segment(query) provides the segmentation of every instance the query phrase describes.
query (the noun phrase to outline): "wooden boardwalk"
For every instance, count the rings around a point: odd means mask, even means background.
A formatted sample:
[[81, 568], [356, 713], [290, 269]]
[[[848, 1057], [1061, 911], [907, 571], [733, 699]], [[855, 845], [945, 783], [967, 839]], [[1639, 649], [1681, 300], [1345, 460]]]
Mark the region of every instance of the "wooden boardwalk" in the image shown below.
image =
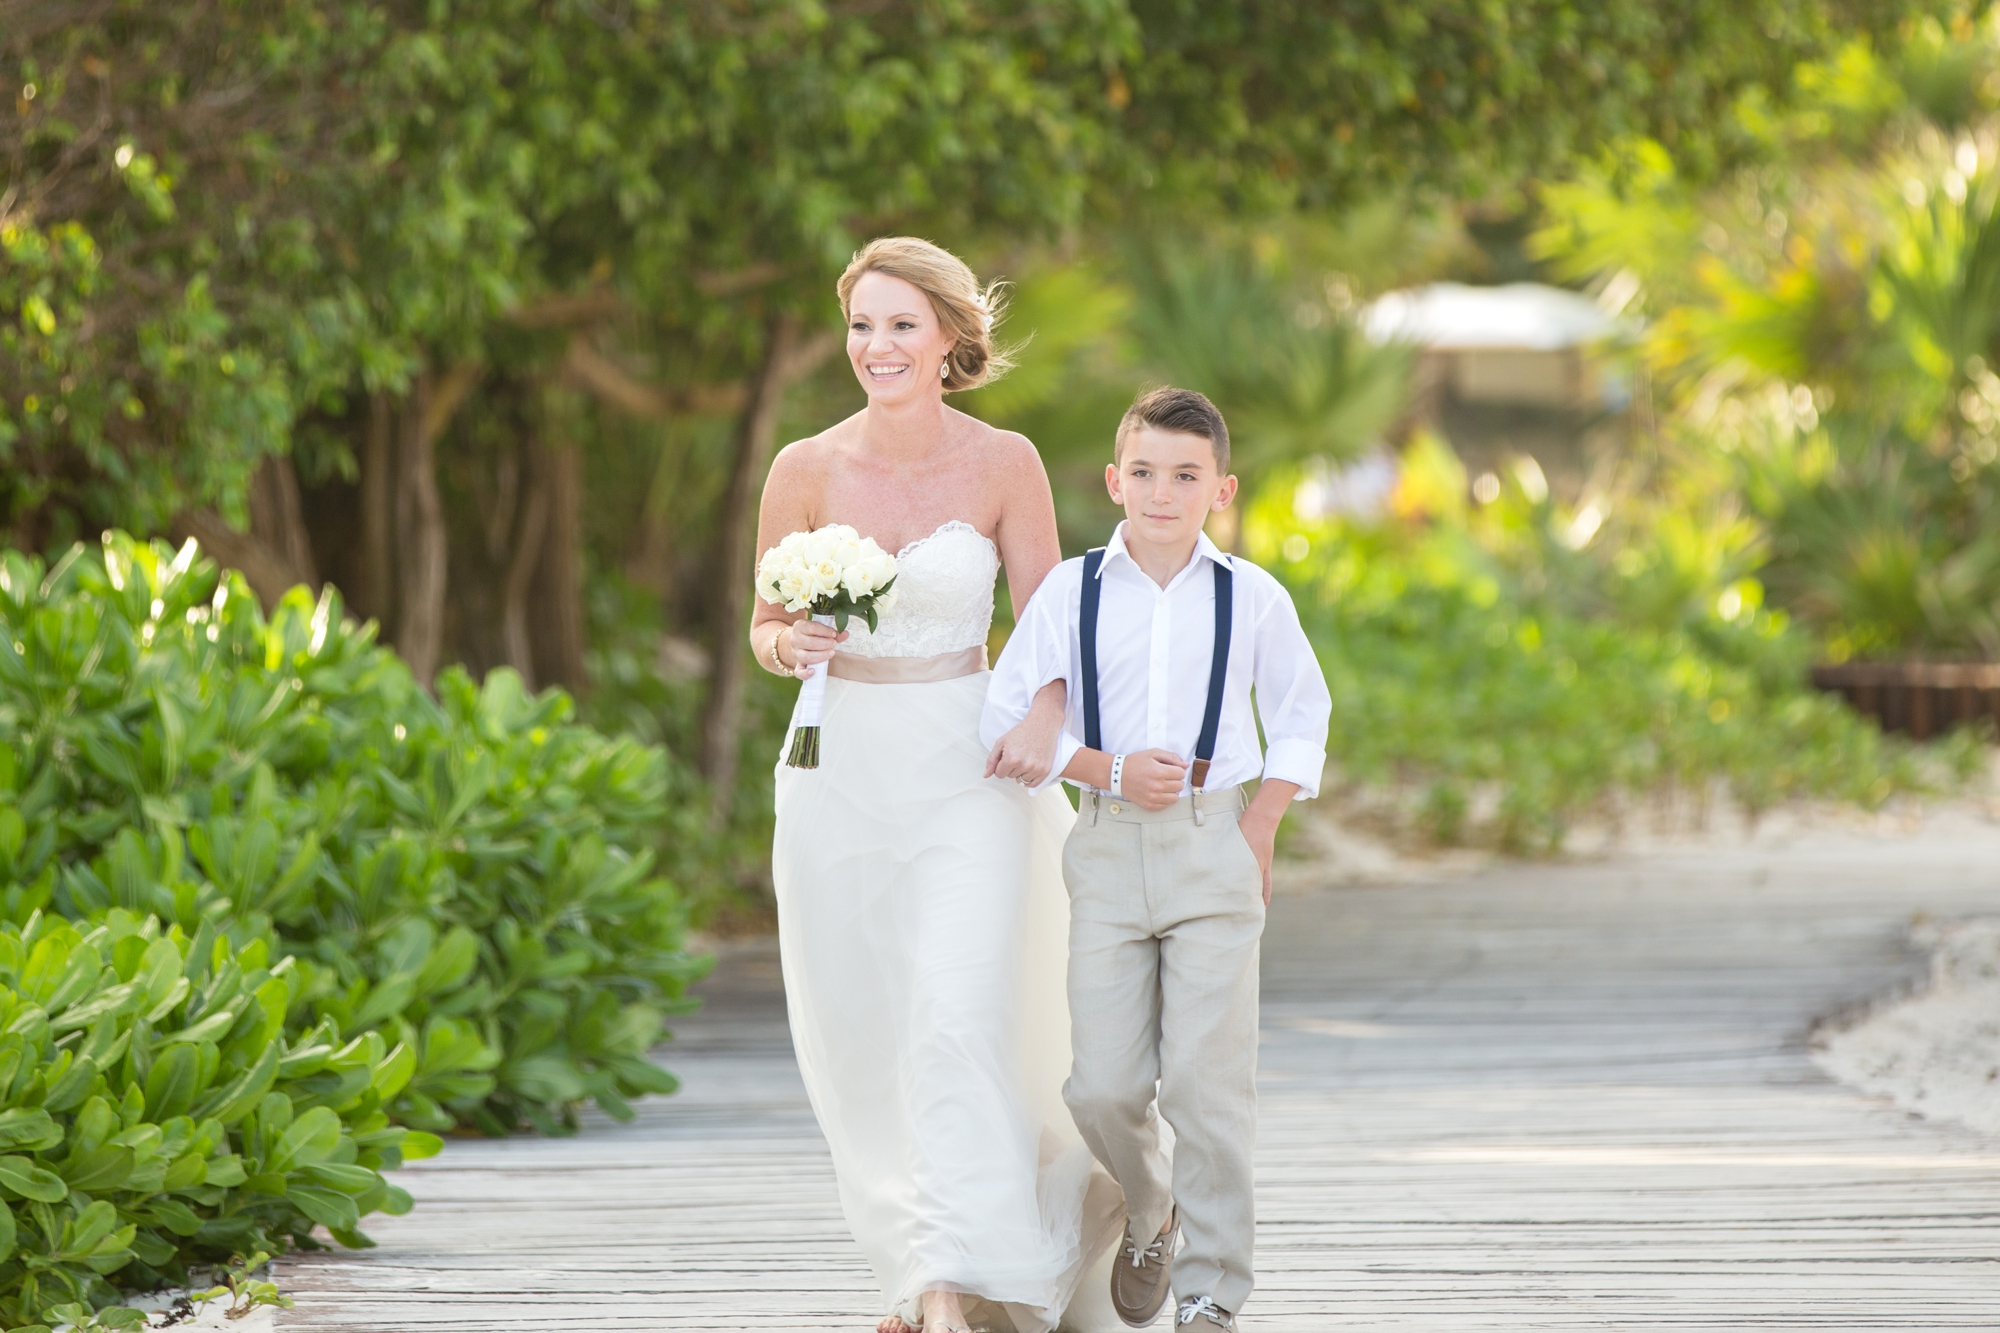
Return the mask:
[[[1259, 1177], [1261, 1286], [1241, 1325], [1248, 1330], [1929, 1329], [2000, 1327], [2000, 1145], [1915, 1120], [1827, 1081], [1810, 1062], [1806, 1039], [1814, 1020], [1912, 978], [1922, 966], [1903, 941], [1911, 917], [2000, 912], [2000, 833], [1907, 841], [1821, 836], [1781, 848], [1560, 867], [1512, 867], [1458, 883], [1281, 896], [1267, 936]], [[709, 1007], [664, 1054], [688, 1090], [645, 1105], [636, 1124], [598, 1122], [568, 1141], [459, 1142], [400, 1178], [419, 1200], [414, 1214], [372, 1224], [381, 1249], [287, 1261], [280, 1278], [299, 1302], [280, 1327], [334, 1330], [863, 1330], [873, 1327], [875, 1294], [838, 1215], [830, 1172], [791, 1059], [772, 950], [754, 945], [731, 954], [708, 987]]]

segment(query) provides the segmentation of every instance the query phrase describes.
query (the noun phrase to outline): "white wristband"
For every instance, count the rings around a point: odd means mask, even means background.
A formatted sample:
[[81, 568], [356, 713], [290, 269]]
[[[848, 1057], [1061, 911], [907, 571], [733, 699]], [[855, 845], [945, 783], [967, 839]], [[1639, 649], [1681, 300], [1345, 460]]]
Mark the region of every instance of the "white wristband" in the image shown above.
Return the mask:
[[1125, 759], [1123, 754], [1113, 755], [1110, 772], [1109, 791], [1113, 797], [1122, 798], [1122, 770]]

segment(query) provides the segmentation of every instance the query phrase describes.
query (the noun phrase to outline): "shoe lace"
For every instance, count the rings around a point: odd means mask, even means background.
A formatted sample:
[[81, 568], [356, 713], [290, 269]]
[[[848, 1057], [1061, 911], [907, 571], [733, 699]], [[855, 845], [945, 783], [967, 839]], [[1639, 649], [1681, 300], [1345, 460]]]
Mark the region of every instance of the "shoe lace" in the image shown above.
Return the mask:
[[1156, 1263], [1161, 1260], [1163, 1247], [1166, 1239], [1165, 1235], [1156, 1236], [1149, 1244], [1141, 1246], [1137, 1239], [1128, 1234], [1126, 1244], [1126, 1252], [1131, 1258], [1133, 1268], [1142, 1268], [1148, 1263]]
[[1190, 1324], [1199, 1316], [1207, 1316], [1212, 1323], [1224, 1328], [1233, 1328], [1233, 1319], [1229, 1312], [1215, 1304], [1209, 1296], [1188, 1299], [1179, 1308], [1177, 1322], [1180, 1326]]

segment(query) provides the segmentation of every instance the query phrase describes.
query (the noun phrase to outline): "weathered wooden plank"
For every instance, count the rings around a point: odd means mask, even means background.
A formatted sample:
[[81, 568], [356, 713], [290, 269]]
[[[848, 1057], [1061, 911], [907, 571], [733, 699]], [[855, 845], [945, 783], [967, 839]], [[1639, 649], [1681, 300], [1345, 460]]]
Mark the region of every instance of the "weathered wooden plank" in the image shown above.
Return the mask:
[[[1958, 1329], [2000, 1325], [2000, 1148], [1967, 1133], [1924, 1124], [1827, 1082], [1806, 1056], [1812, 1021], [1912, 977], [1920, 962], [1904, 942], [1909, 918], [1993, 910], [2000, 832], [1948, 840], [1811, 837], [1780, 848], [1563, 867], [1513, 867], [1457, 883], [1281, 898], [1267, 939], [1259, 1171], [1260, 1284], [1245, 1329]], [[683, 1095], [647, 1103], [630, 1126], [595, 1120], [570, 1141], [459, 1142], [402, 1175], [419, 1209], [373, 1225], [381, 1250], [287, 1260], [281, 1276], [298, 1300], [282, 1327], [472, 1333], [578, 1330], [864, 1330], [877, 1312], [868, 1274], [840, 1220], [830, 1170], [790, 1057], [773, 954], [758, 946], [731, 955], [709, 985], [710, 1005], [660, 1056], [687, 1080]]]

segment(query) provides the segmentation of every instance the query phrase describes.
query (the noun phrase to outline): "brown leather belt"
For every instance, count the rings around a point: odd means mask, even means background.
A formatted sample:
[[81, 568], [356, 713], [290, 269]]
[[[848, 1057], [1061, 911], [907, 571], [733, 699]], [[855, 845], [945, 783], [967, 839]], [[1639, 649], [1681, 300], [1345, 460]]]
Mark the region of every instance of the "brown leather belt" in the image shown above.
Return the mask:
[[987, 669], [987, 651], [984, 644], [961, 650], [929, 657], [867, 657], [837, 652], [828, 662], [827, 669], [830, 676], [858, 682], [890, 684], [941, 682], [979, 673]]

